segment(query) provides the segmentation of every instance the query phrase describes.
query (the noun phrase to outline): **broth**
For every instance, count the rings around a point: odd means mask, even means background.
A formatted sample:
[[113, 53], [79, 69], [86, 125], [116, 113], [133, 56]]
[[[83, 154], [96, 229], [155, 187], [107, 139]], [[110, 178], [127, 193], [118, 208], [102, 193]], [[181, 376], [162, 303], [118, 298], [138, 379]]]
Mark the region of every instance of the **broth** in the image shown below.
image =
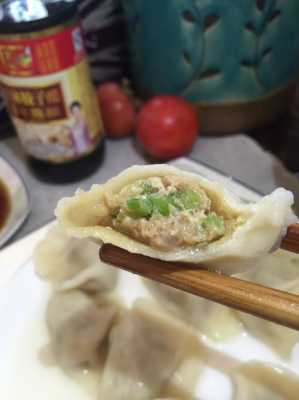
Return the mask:
[[6, 186], [2, 180], [0, 180], [0, 230], [4, 225], [10, 212], [11, 206], [10, 198], [8, 190]]

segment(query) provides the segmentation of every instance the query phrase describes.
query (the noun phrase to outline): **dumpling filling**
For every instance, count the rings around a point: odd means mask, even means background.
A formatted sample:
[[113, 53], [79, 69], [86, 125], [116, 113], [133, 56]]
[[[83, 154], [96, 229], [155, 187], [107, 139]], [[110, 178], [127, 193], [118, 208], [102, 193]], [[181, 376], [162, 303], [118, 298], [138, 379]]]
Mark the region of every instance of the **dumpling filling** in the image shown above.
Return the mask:
[[105, 198], [106, 205], [109, 210], [109, 225], [121, 232], [156, 249], [168, 251], [178, 247], [199, 246], [204, 246], [223, 237], [232, 225], [232, 221], [218, 214], [214, 208], [211, 200], [205, 192], [199, 185], [195, 186], [179, 177], [173, 176], [166, 177], [153, 177], [143, 180], [138, 180], [132, 184], [125, 186], [118, 194], [106, 193]]

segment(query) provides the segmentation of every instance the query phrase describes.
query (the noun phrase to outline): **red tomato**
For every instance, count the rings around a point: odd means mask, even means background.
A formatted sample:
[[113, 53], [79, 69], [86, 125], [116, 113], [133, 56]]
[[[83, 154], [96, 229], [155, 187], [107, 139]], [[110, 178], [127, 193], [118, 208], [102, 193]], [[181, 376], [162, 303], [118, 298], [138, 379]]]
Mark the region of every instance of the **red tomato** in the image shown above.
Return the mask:
[[106, 82], [97, 87], [97, 92], [98, 98], [100, 102], [111, 98], [111, 97], [119, 95], [121, 93], [122, 95], [122, 92], [120, 87], [117, 83], [111, 82]]
[[101, 112], [105, 130], [108, 136], [117, 138], [129, 135], [135, 129], [136, 114], [128, 98], [117, 84], [113, 83], [106, 83], [98, 87], [97, 91]]
[[174, 158], [182, 155], [191, 150], [196, 139], [199, 128], [198, 119], [193, 107], [181, 97], [169, 95], [161, 95], [153, 98], [143, 106], [137, 120], [137, 137], [147, 152], [156, 158], [163, 160]]

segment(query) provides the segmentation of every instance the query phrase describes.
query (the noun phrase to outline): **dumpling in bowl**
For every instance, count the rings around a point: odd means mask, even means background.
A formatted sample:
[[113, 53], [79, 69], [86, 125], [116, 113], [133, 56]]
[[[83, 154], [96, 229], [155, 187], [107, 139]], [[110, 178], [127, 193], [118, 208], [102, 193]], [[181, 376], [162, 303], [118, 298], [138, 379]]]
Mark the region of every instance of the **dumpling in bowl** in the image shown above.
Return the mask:
[[59, 364], [63, 367], [74, 367], [84, 363], [96, 363], [99, 355], [100, 346], [108, 334], [117, 310], [114, 305], [109, 304], [98, 307], [92, 299], [84, 293], [78, 290], [73, 290], [54, 294], [48, 304], [46, 314], [46, 321], [50, 336], [53, 352]]
[[226, 273], [233, 273], [251, 264], [259, 257], [267, 253], [278, 243], [288, 224], [295, 220], [291, 210], [293, 195], [281, 187], [255, 204], [245, 204], [218, 183], [210, 181], [196, 174], [185, 172], [167, 165], [133, 166], [103, 185], [94, 185], [89, 192], [78, 191], [73, 198], [62, 199], [58, 204], [56, 212], [59, 221], [67, 230], [69, 234], [79, 238], [91, 238], [99, 243], [112, 243], [131, 252], [165, 260], [203, 264]]
[[106, 363], [100, 384], [99, 399], [105, 399], [122, 400], [126, 399], [135, 400], [151, 400], [160, 395], [163, 385], [165, 385], [187, 353], [189, 348], [197, 339], [189, 329], [181, 322], [166, 315], [158, 310], [156, 305], [140, 300], [134, 304], [133, 309], [127, 313], [113, 329], [110, 335], [110, 344]]

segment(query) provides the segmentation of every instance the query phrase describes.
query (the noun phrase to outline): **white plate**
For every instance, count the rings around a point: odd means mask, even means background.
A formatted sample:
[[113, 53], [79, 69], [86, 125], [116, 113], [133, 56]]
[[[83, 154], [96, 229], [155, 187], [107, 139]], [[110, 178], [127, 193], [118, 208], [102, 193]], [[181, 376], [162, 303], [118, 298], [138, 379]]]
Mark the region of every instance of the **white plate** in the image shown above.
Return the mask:
[[30, 211], [29, 200], [29, 195], [25, 185], [21, 178], [13, 167], [2, 157], [0, 157], [0, 178], [5, 184], [8, 190], [11, 202], [11, 210], [9, 215], [6, 221], [4, 226], [0, 231], [0, 248], [13, 236], [22, 225], [25, 221], [28, 216]]
[[[32, 251], [37, 241], [43, 237], [49, 227], [45, 227], [6, 249], [0, 253], [0, 318], [1, 322], [0, 359], [0, 398], [7, 400], [64, 400], [68, 399], [77, 400], [96, 400], [88, 395], [80, 385], [65, 375], [61, 369], [42, 366], [39, 358], [41, 350], [47, 343], [48, 338], [44, 320], [44, 312], [49, 293], [48, 285], [37, 278], [33, 272]], [[284, 362], [266, 346], [242, 331], [225, 343], [213, 344], [207, 340], [205, 344], [212, 347], [217, 351], [228, 355], [237, 362], [242, 361], [256, 360], [272, 362], [290, 369], [299, 375], [299, 357], [294, 353], [292, 359]], [[229, 379], [219, 371], [206, 367], [199, 377], [196, 393], [196, 398], [203, 400], [231, 400], [231, 385]], [[121, 270], [117, 292], [128, 306], [139, 296], [146, 297], [150, 296], [138, 277]], [[198, 166], [185, 160], [181, 160], [177, 164], [182, 168], [199, 171], [201, 167], [207, 177], [210, 169], [206, 166]], [[234, 191], [241, 191], [240, 184]], [[252, 196], [259, 196], [252, 192]]]

